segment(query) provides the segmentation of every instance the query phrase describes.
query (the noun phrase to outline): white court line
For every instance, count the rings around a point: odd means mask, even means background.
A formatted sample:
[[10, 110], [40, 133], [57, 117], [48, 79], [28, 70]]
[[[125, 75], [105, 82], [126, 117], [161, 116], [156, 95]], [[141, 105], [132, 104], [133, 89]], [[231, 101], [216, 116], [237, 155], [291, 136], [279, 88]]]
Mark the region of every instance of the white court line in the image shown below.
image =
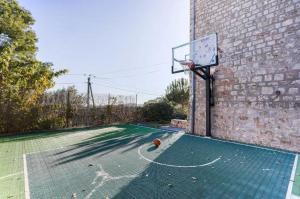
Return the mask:
[[295, 175], [298, 159], [298, 154], [296, 154], [294, 161], [293, 169], [292, 170], [290, 179], [288, 188], [286, 196], [286, 199], [291, 199], [292, 197], [292, 192], [293, 184], [295, 179]]
[[[295, 155], [295, 153], [291, 152], [283, 151], [269, 148], [257, 146], [244, 143], [239, 143], [237, 142], [224, 140], [218, 139], [213, 138], [205, 136], [193, 135], [186, 133], [183, 132], [185, 131], [177, 131], [177, 132], [181, 132], [185, 135], [199, 138], [206, 139], [210, 139], [215, 141], [229, 143], [237, 145], [246, 146], [250, 147], [255, 148], [266, 150], [282, 153]], [[176, 132], [176, 131], [169, 130], [156, 128], [144, 126], [131, 124], [132, 125], [147, 128], [156, 130], [161, 131], [172, 132]]]
[[23, 174], [23, 172], [18, 172], [16, 173], [11, 174], [4, 176], [0, 177], [0, 180], [10, 177], [18, 175]]
[[[136, 178], [138, 176], [137, 174], [131, 175], [116, 176], [112, 176], [104, 170], [101, 164], [98, 165], [100, 170], [96, 171], [96, 175], [91, 184], [91, 186], [96, 185], [93, 189], [84, 199], [89, 199], [99, 187], [101, 187], [107, 182], [115, 180], [119, 180], [125, 178]], [[97, 184], [97, 181], [100, 177], [101, 181]]]
[[149, 162], [164, 166], [179, 168], [192, 168], [201, 167], [208, 166], [216, 162], [221, 159], [221, 156], [218, 158], [210, 162], [204, 164], [196, 165], [175, 165], [162, 163], [149, 159], [142, 155], [141, 151], [140, 151], [143, 146], [140, 146], [138, 149], [138, 153], [140, 157]]
[[[295, 153], [284, 151], [274, 149], [253, 145], [242, 143], [235, 142], [233, 141], [217, 139], [205, 136], [201, 137], [205, 139], [210, 139], [215, 141], [229, 143], [237, 145], [245, 146], [259, 149], [271, 151], [275, 152], [288, 154], [295, 155]], [[201, 136], [186, 134], [185, 135], [197, 137], [199, 137]]]
[[25, 199], [30, 199], [30, 192], [29, 187], [28, 176], [27, 165], [26, 154], [23, 154], [23, 160], [24, 176], [24, 180], [25, 184], [24, 182], [25, 188]]

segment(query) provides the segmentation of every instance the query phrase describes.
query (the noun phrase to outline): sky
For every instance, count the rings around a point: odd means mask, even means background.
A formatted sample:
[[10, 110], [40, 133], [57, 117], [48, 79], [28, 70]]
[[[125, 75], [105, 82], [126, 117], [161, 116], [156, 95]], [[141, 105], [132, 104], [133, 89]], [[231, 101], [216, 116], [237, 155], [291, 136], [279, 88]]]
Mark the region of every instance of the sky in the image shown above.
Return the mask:
[[95, 94], [107, 93], [125, 95], [138, 95], [138, 104], [163, 95], [167, 86], [172, 80], [182, 77], [183, 74], [171, 75], [171, 48], [189, 41], [189, 0], [69, 0], [19, 0], [20, 4], [31, 12], [36, 22], [33, 28], [37, 35], [39, 49], [37, 56], [41, 61], [52, 62], [54, 70], [68, 69], [68, 75], [55, 79], [56, 85], [53, 89], [57, 89], [74, 85], [81, 92], [86, 92], [87, 75], [92, 74], [92, 87]]

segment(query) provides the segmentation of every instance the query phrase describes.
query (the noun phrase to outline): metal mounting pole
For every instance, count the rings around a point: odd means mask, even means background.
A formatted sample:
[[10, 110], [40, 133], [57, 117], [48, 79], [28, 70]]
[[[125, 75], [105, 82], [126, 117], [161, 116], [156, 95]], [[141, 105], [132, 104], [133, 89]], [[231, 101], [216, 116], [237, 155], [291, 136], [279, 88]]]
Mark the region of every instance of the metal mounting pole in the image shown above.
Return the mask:
[[206, 83], [206, 136], [211, 136], [211, 83], [210, 68], [208, 67], [206, 67], [206, 71], [207, 77], [205, 81]]
[[[195, 124], [196, 100], [196, 76], [194, 72], [193, 72], [191, 76], [192, 80], [192, 100], [191, 115], [191, 119], [190, 117], [191, 123], [190, 122], [191, 127], [191, 133], [194, 134], [195, 134]], [[196, 38], [196, 32], [195, 28], [196, 24], [196, 0], [193, 0], [193, 15], [192, 28], [191, 26], [192, 32], [192, 40], [195, 40]]]
[[210, 68], [211, 67], [207, 66], [204, 68], [200, 68], [201, 73], [196, 70], [192, 70], [193, 74], [194, 74], [200, 77], [204, 80], [205, 80], [206, 96], [206, 136], [211, 136], [211, 107], [214, 106], [213, 93], [213, 86], [214, 78], [210, 73]]

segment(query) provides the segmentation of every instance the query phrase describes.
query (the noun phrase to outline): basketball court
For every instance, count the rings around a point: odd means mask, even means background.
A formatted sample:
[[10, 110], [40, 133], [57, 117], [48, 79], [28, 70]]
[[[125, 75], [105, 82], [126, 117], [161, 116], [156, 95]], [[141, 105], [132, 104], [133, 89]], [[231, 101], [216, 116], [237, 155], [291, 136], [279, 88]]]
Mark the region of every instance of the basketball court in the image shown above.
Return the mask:
[[[0, 198], [24, 198], [28, 199], [53, 198], [171, 198], [285, 198], [290, 196], [292, 192], [297, 193], [297, 187], [292, 188], [296, 173], [297, 155], [291, 152], [283, 151], [208, 138], [189, 135], [182, 132], [171, 131], [134, 125], [122, 125], [91, 129], [81, 129], [63, 132], [42, 133], [16, 137], [2, 138], [0, 143], [1, 153], [0, 160], [7, 162], [6, 167], [2, 165], [0, 179]], [[154, 138], [159, 138], [163, 143], [157, 148], [151, 143]]]

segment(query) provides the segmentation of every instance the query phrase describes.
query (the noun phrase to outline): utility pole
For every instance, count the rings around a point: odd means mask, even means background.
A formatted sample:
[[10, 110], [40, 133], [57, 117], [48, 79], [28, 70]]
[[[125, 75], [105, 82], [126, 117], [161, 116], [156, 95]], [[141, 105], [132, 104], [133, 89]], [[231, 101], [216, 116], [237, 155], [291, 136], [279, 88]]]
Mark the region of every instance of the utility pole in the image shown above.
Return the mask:
[[89, 105], [90, 101], [89, 97], [90, 91], [90, 75], [88, 76], [87, 87], [87, 99], [86, 104], [87, 102], [86, 117], [86, 126], [90, 125], [89, 124]]
[[138, 94], [136, 94], [136, 109], [138, 105], [137, 98], [138, 98]]
[[93, 108], [95, 108], [94, 96], [93, 95], [91, 83], [90, 84], [90, 91], [93, 105]]

